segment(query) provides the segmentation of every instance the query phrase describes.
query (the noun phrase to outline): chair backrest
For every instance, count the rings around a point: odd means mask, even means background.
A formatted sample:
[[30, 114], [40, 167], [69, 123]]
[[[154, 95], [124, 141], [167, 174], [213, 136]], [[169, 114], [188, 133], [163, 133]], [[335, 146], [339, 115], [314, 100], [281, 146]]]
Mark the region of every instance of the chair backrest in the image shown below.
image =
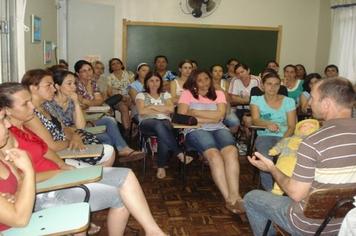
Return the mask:
[[[352, 199], [356, 194], [356, 186], [352, 187], [346, 188], [322, 189], [319, 189], [312, 192], [309, 196], [307, 200], [306, 205], [304, 209], [304, 215], [309, 218], [318, 219], [323, 219], [327, 216], [329, 211], [339, 202], [343, 200]], [[344, 217], [349, 210], [354, 207], [351, 202], [343, 206], [338, 209], [336, 214], [336, 218]]]

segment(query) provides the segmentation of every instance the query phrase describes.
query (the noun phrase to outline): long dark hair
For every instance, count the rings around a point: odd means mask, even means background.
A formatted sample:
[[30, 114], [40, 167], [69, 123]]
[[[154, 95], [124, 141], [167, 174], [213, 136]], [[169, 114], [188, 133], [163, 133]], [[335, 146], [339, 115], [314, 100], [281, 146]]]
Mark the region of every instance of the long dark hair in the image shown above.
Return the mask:
[[188, 79], [183, 86], [183, 88], [189, 90], [193, 96], [194, 98], [198, 99], [199, 97], [198, 89], [197, 84], [197, 77], [201, 74], [205, 73], [208, 77], [210, 80], [210, 86], [206, 95], [207, 98], [213, 101], [215, 101], [217, 97], [215, 89], [213, 84], [213, 80], [211, 75], [209, 71], [207, 70], [196, 70], [198, 71], [194, 71]]

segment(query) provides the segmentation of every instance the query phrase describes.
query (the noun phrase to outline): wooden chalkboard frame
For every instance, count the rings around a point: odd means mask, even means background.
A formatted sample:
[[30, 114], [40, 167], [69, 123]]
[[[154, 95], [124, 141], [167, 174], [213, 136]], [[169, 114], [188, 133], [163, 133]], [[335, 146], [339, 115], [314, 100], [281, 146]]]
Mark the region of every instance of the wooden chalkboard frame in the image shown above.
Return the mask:
[[133, 26], [161, 26], [189, 28], [205, 28], [222, 29], [243, 30], [268, 31], [272, 31], [277, 32], [276, 60], [279, 64], [280, 59], [280, 55], [282, 36], [282, 25], [278, 25], [277, 27], [255, 26], [245, 26], [223, 25], [200, 24], [182, 23], [175, 23], [155, 22], [133, 21], [128, 20], [123, 18], [123, 28], [122, 38], [123, 36], [122, 45], [122, 59], [125, 64], [127, 63], [128, 37], [128, 27]]

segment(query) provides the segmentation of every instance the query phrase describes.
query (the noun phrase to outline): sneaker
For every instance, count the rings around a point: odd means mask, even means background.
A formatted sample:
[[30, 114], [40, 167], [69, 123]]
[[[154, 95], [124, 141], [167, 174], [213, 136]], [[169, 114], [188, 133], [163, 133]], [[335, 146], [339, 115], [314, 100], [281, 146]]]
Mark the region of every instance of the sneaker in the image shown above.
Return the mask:
[[237, 143], [236, 146], [237, 147], [239, 151], [239, 155], [246, 155], [247, 153], [247, 145], [243, 143]]

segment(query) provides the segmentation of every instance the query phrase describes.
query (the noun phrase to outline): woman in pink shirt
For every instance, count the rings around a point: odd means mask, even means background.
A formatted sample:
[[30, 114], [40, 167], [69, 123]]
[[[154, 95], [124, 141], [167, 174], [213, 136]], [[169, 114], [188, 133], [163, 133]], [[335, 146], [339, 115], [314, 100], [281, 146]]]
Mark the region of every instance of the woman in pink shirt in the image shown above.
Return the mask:
[[189, 115], [196, 117], [200, 126], [199, 128], [189, 129], [185, 129], [186, 137], [186, 142], [188, 146], [203, 154], [209, 163], [213, 179], [225, 199], [227, 209], [235, 213], [239, 214], [244, 212], [243, 202], [239, 192], [239, 173], [240, 171], [238, 159], [238, 154], [235, 141], [228, 129], [222, 122], [224, 118], [226, 110], [226, 99], [223, 91], [215, 90], [211, 76], [208, 71], [198, 71], [194, 72], [184, 85], [184, 90], [178, 102], [178, 113]]

